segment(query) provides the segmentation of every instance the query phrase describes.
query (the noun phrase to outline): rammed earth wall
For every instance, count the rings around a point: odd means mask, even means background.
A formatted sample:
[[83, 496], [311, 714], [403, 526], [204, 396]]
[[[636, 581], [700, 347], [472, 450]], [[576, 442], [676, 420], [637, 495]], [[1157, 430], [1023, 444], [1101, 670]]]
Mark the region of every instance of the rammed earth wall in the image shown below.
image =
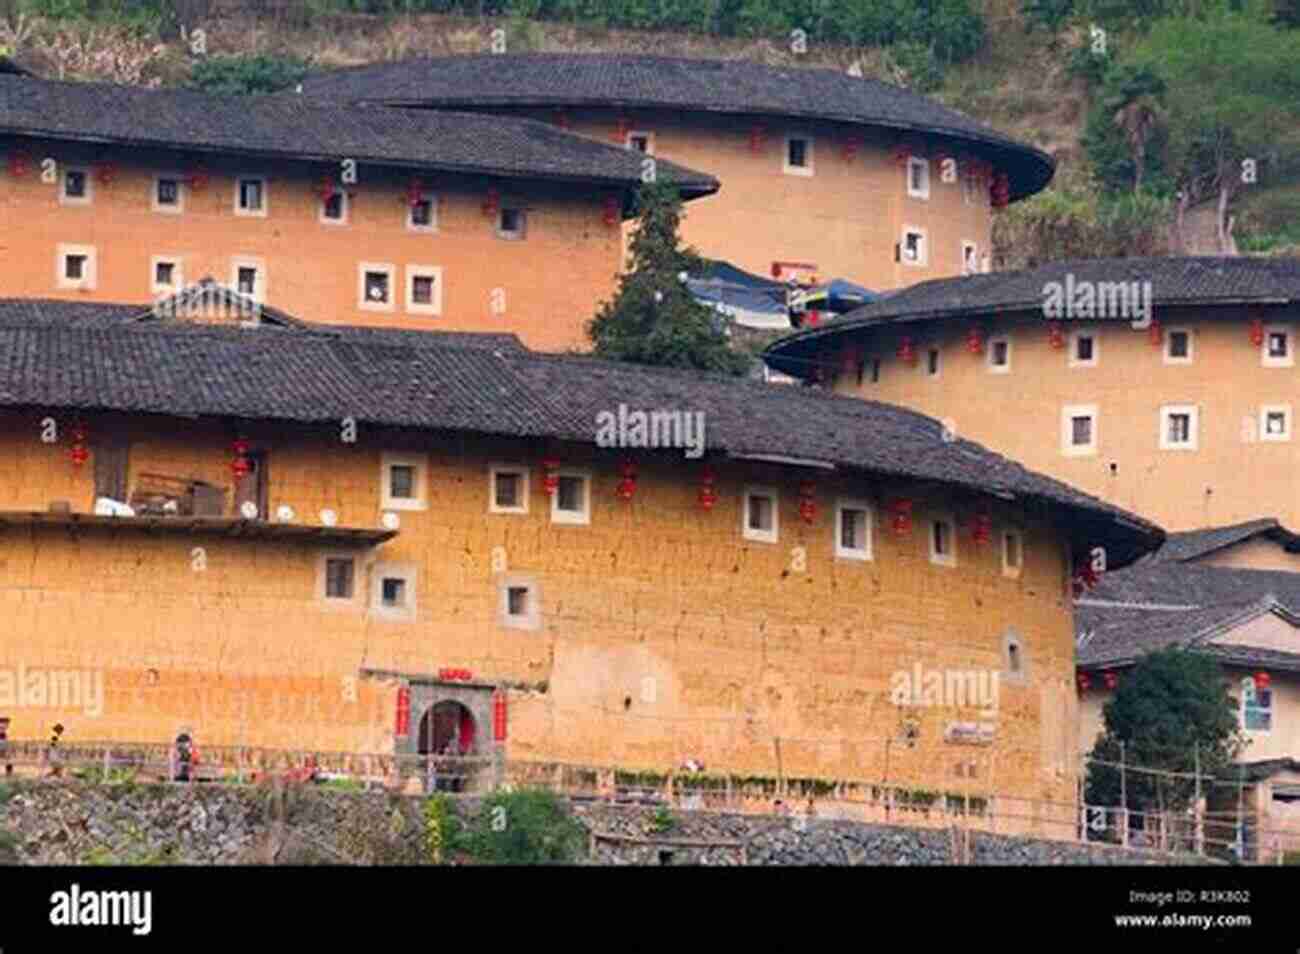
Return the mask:
[[[12, 832], [21, 864], [123, 861], [193, 864], [424, 863], [421, 799], [381, 794], [293, 788], [278, 795], [268, 787], [151, 785], [20, 782], [0, 789], [0, 831]], [[576, 805], [573, 812], [590, 833], [591, 863], [601, 865], [715, 864], [728, 865], [947, 865], [964, 859], [981, 865], [1077, 865], [1201, 863], [1202, 859], [1167, 857], [1106, 847], [970, 833], [968, 853], [958, 832], [811, 819], [800, 832], [795, 819], [678, 812], [665, 817], [648, 807]], [[467, 818], [478, 805], [466, 799], [457, 808]]]

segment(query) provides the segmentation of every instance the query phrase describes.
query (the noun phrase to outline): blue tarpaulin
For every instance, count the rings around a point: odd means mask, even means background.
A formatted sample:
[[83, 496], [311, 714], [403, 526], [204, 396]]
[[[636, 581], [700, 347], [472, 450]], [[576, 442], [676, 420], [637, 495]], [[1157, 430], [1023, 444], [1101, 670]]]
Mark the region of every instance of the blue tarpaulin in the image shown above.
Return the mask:
[[731, 318], [738, 324], [748, 327], [766, 329], [787, 329], [791, 327], [787, 307], [787, 287], [784, 283], [748, 273], [726, 262], [708, 261], [703, 269], [687, 279], [686, 285], [696, 300]]

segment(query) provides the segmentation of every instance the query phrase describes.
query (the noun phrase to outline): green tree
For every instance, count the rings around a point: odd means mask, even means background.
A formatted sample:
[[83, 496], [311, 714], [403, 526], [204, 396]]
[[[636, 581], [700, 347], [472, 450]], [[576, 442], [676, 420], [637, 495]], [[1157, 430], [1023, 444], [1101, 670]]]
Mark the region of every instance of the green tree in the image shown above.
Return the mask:
[[1090, 113], [1082, 142], [1097, 179], [1108, 192], [1124, 191], [1141, 192], [1150, 170], [1156, 174], [1158, 192], [1168, 191], [1161, 153], [1166, 138], [1164, 127], [1167, 115], [1161, 101], [1167, 89], [1164, 79], [1147, 67], [1121, 62], [1106, 72], [1101, 94]]
[[471, 829], [463, 840], [476, 860], [492, 864], [573, 864], [580, 858], [586, 843], [586, 832], [582, 825], [569, 815], [562, 801], [551, 792], [540, 789], [522, 789], [514, 792], [497, 792], [485, 798]]
[[1121, 784], [1121, 771], [1115, 764], [1122, 760], [1128, 766], [1191, 774], [1197, 767], [1206, 778], [1232, 764], [1245, 746], [1237, 721], [1238, 704], [1217, 661], [1205, 654], [1176, 647], [1145, 654], [1121, 681], [1113, 697], [1103, 708], [1104, 728], [1090, 754], [1085, 799], [1089, 805], [1121, 806], [1138, 811], [1172, 811], [1186, 808], [1194, 798], [1195, 782], [1193, 778], [1171, 778], [1128, 769]]
[[605, 302], [586, 328], [598, 357], [633, 363], [742, 374], [750, 367], [751, 358], [730, 348], [726, 328], [713, 310], [696, 302], [684, 283], [683, 276], [698, 273], [703, 263], [696, 250], [680, 245], [679, 233], [683, 202], [673, 184], [662, 181], [644, 186], [638, 195], [639, 221], [630, 241], [631, 267], [621, 276], [613, 301]]
[[297, 57], [262, 54], [254, 56], [216, 56], [197, 62], [192, 70], [189, 87], [220, 95], [242, 95], [274, 93], [296, 86], [306, 75], [310, 68], [310, 63]]

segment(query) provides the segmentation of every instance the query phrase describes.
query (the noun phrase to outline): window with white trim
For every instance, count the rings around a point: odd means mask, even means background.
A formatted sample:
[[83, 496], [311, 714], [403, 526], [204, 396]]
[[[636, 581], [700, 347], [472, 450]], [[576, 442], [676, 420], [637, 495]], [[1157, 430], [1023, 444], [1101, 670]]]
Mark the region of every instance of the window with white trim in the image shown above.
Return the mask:
[[64, 166], [61, 171], [58, 194], [60, 205], [81, 206], [92, 204], [93, 200], [94, 181], [90, 168], [79, 166]]
[[649, 155], [654, 155], [654, 132], [632, 130], [627, 133], [625, 144], [630, 149]]
[[987, 367], [990, 373], [1009, 373], [1011, 368], [1011, 342], [1009, 337], [1005, 336], [989, 337], [986, 347], [986, 355]]
[[240, 294], [260, 303], [265, 301], [267, 286], [265, 266], [261, 259], [237, 257], [232, 260], [232, 273], [231, 286]]
[[1242, 725], [1244, 730], [1255, 732], [1270, 732], [1272, 727], [1272, 691], [1268, 688], [1257, 688], [1253, 678], [1248, 676], [1242, 682]]
[[498, 212], [497, 237], [508, 240], [522, 240], [526, 237], [527, 225], [527, 212], [523, 208], [508, 206], [502, 206]]
[[389, 263], [373, 263], [363, 262], [358, 265], [358, 307], [363, 310], [390, 312], [394, 310], [394, 290], [396, 267]]
[[177, 173], [159, 173], [153, 177], [151, 188], [151, 209], [155, 212], [165, 214], [181, 214], [184, 210], [184, 185], [183, 178]]
[[372, 567], [371, 582], [371, 608], [374, 616], [393, 621], [414, 621], [416, 617], [416, 587], [417, 575], [415, 565], [410, 563], [377, 563]]
[[1294, 367], [1294, 347], [1290, 327], [1283, 325], [1266, 326], [1264, 339], [1261, 345], [1261, 364], [1266, 367]]
[[1068, 343], [1068, 367], [1097, 367], [1099, 358], [1099, 343], [1097, 333], [1092, 330], [1078, 330], [1070, 333]]
[[234, 213], [239, 216], [266, 217], [268, 212], [267, 178], [263, 176], [240, 176], [235, 180]]
[[408, 231], [431, 233], [438, 231], [438, 196], [425, 194], [414, 204], [408, 203], [406, 215], [406, 227]]
[[978, 257], [978, 248], [976, 243], [971, 241], [962, 240], [961, 247], [962, 275], [965, 276], [977, 274], [980, 269]]
[[932, 519], [930, 523], [930, 561], [935, 564], [947, 566], [955, 566], [957, 561], [957, 555], [956, 551], [957, 541], [955, 522], [951, 517], [944, 516]]
[[1166, 331], [1164, 338], [1164, 364], [1171, 364], [1184, 365], [1193, 363], [1193, 341], [1191, 328], [1171, 328]]
[[424, 510], [427, 506], [426, 488], [427, 470], [427, 460], [423, 455], [388, 453], [382, 455], [381, 462], [382, 473], [381, 510]]
[[744, 539], [760, 542], [777, 543], [779, 528], [778, 497], [776, 490], [768, 487], [747, 486], [744, 491], [744, 503], [742, 507], [742, 534]]
[[326, 552], [319, 556], [317, 564], [317, 597], [328, 605], [338, 607], [353, 607], [359, 605], [360, 588], [357, 581], [358, 560], [354, 554], [343, 552]]
[[1002, 572], [1004, 576], [1014, 578], [1020, 576], [1023, 564], [1023, 536], [1018, 530], [1005, 530], [1002, 535]]
[[905, 226], [900, 247], [900, 257], [903, 264], [914, 266], [925, 266], [928, 262], [928, 244], [925, 229], [913, 226]]
[[1096, 405], [1065, 406], [1062, 411], [1062, 434], [1061, 439], [1062, 453], [1068, 456], [1090, 456], [1096, 454], [1098, 448], [1097, 419], [1098, 413]]
[[494, 464], [489, 467], [489, 512], [499, 514], [528, 514], [529, 490], [529, 470], [524, 467], [505, 464]]
[[331, 225], [344, 225], [348, 223], [350, 208], [350, 201], [348, 193], [342, 189], [336, 189], [326, 198], [321, 198], [319, 204], [319, 220], [322, 224]]
[[95, 246], [63, 244], [58, 244], [56, 254], [56, 286], [61, 289], [94, 290], [97, 284], [97, 251]]
[[814, 172], [813, 161], [813, 140], [811, 136], [799, 134], [785, 136], [785, 146], [783, 170], [786, 174], [805, 176], [812, 176]]
[[909, 197], [925, 199], [930, 198], [930, 167], [929, 160], [923, 157], [909, 156], [907, 163], [907, 192]]
[[874, 511], [870, 504], [864, 501], [848, 499], [837, 500], [836, 510], [834, 552], [837, 557], [867, 561], [873, 559], [873, 545]]
[[440, 315], [442, 310], [442, 267], [427, 265], [407, 265], [406, 270], [407, 281], [406, 296], [406, 309], [408, 313], [433, 315]]
[[530, 576], [515, 574], [507, 574], [499, 584], [499, 618], [501, 625], [507, 628], [530, 630], [537, 630], [541, 628], [541, 597], [539, 584], [536, 579]]
[[184, 287], [184, 282], [180, 257], [175, 255], [151, 256], [150, 265], [150, 288], [152, 294], [171, 294], [179, 291]]
[[590, 475], [584, 471], [562, 470], [557, 473], [558, 482], [551, 498], [551, 518], [553, 523], [575, 525], [588, 525], [590, 521]]
[[1261, 441], [1276, 442], [1287, 442], [1291, 440], [1292, 432], [1292, 410], [1290, 404], [1261, 406], [1259, 417], [1259, 433]]
[[1194, 405], [1167, 405], [1160, 408], [1160, 449], [1177, 450], [1196, 450], [1198, 446], [1198, 408]]

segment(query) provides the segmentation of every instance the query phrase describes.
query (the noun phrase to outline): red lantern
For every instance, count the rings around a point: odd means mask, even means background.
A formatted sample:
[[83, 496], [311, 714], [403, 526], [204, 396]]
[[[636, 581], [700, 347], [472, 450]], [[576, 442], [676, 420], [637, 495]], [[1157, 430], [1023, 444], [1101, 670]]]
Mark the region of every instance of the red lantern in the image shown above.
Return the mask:
[[1105, 686], [1108, 690], [1113, 690], [1117, 688], [1118, 680], [1118, 675], [1113, 671], [1107, 671], [1103, 673], [1103, 677]]
[[187, 178], [187, 182], [191, 190], [195, 192], [200, 192], [205, 189], [209, 181], [209, 176], [206, 170], [202, 167], [197, 167], [192, 170]]
[[395, 734], [399, 737], [409, 737], [410, 723], [410, 689], [404, 686], [398, 689], [396, 712], [396, 730]]
[[749, 144], [751, 152], [757, 153], [761, 151], [766, 135], [766, 131], [764, 126], [757, 124], [751, 127], [749, 138]]
[[916, 350], [910, 337], [904, 337], [901, 341], [897, 353], [897, 357], [904, 362], [908, 364], [914, 364], [917, 359]]
[[610, 196], [604, 200], [603, 220], [606, 226], [615, 226], [619, 224], [620, 220], [620, 213], [619, 204], [617, 198]]
[[504, 742], [507, 737], [507, 696], [505, 690], [499, 689], [494, 693], [493, 704], [493, 736], [495, 742]]
[[238, 480], [248, 475], [252, 470], [247, 456], [249, 452], [249, 442], [241, 437], [232, 442], [232, 451], [234, 455], [231, 467], [233, 476]]
[[630, 501], [634, 495], [636, 487], [636, 472], [635, 465], [630, 460], [623, 463], [622, 470], [622, 479], [618, 485], [617, 492], [618, 497], [625, 501]]
[[1100, 581], [1099, 575], [1092, 567], [1090, 563], [1085, 563], [1075, 571], [1072, 580], [1072, 592], [1075, 597], [1079, 597], [1086, 591], [1093, 589]]
[[911, 153], [908, 147], [902, 144], [898, 144], [893, 151], [893, 157], [896, 165], [901, 169], [906, 168]]
[[1002, 208], [1008, 205], [1010, 194], [1009, 179], [1006, 173], [998, 172], [993, 177], [990, 192], [991, 205], [995, 208]]
[[1163, 331], [1161, 322], [1157, 320], [1153, 320], [1149, 327], [1149, 339], [1152, 346], [1160, 346], [1163, 339]]
[[85, 464], [89, 457], [89, 453], [86, 447], [87, 433], [84, 423], [77, 421], [73, 426], [71, 433], [71, 440], [72, 444], [70, 456], [73, 464], [79, 467]]
[[715, 475], [710, 467], [706, 466], [701, 475], [701, 488], [698, 495], [698, 501], [701, 508], [707, 512], [711, 510], [717, 501], [717, 495], [714, 489]]
[[1264, 322], [1258, 319], [1250, 321], [1250, 340], [1253, 345], [1258, 346], [1262, 345], [1265, 337]]
[[489, 216], [494, 215], [500, 208], [501, 195], [499, 190], [495, 188], [488, 188], [482, 208], [485, 216]]
[[861, 141], [858, 136], [851, 135], [845, 138], [842, 150], [843, 158], [847, 161], [851, 161], [856, 157]]
[[328, 175], [322, 176], [318, 189], [318, 193], [323, 203], [328, 203], [337, 191], [335, 186]]
[[101, 184], [108, 185], [112, 183], [116, 176], [116, 166], [112, 163], [106, 163], [100, 165], [97, 169], [97, 179]]
[[560, 109], [555, 112], [555, 123], [559, 128], [568, 130], [569, 126], [569, 121], [566, 113]]
[[1270, 674], [1264, 671], [1259, 671], [1254, 674], [1254, 682], [1257, 691], [1263, 691], [1268, 689], [1271, 683]]
[[413, 178], [409, 181], [405, 196], [407, 205], [413, 208], [417, 206], [424, 200], [423, 187], [423, 181], [419, 178]]
[[14, 152], [9, 155], [8, 162], [8, 170], [10, 175], [15, 178], [22, 178], [30, 171], [31, 165], [31, 158], [29, 154], [22, 152]]
[[1059, 349], [1065, 346], [1065, 335], [1060, 323], [1053, 322], [1048, 325], [1048, 336], [1050, 346], [1054, 349]]
[[630, 120], [625, 116], [620, 116], [617, 121], [615, 141], [621, 144], [625, 142], [630, 131]]
[[811, 524], [815, 518], [816, 508], [814, 498], [815, 488], [813, 482], [808, 479], [800, 483], [800, 496], [799, 513], [804, 522]]
[[889, 509], [891, 516], [891, 525], [895, 533], [900, 535], [910, 533], [912, 526], [912, 518], [913, 502], [909, 499], [897, 499], [890, 504]]
[[973, 541], [978, 544], [983, 544], [988, 542], [991, 537], [992, 520], [990, 515], [986, 513], [979, 513], [973, 518], [971, 526], [971, 533]]
[[1078, 676], [1078, 683], [1081, 690], [1087, 692], [1091, 687], [1091, 681], [1089, 676], [1087, 673], [1081, 672]]
[[984, 345], [981, 333], [979, 329], [973, 327], [969, 329], [966, 338], [966, 345], [968, 352], [974, 355], [982, 354], [984, 349]]
[[553, 458], [546, 458], [542, 462], [544, 472], [543, 481], [543, 487], [548, 496], [554, 494], [558, 488], [559, 482], [558, 470], [560, 466], [560, 460]]

